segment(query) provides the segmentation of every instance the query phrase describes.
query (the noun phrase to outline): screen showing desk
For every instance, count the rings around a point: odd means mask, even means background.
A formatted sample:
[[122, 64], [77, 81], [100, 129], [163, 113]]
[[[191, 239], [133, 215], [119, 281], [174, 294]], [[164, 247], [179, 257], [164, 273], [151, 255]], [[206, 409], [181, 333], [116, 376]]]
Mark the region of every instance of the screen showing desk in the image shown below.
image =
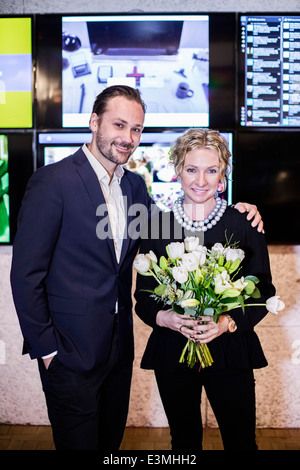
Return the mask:
[[139, 90], [147, 108], [144, 127], [174, 127], [209, 126], [208, 88], [209, 84], [209, 17], [205, 15], [119, 15], [114, 16], [66, 16], [62, 18], [63, 50], [62, 94], [62, 127], [87, 127], [95, 97], [106, 87], [115, 84], [126, 84]]
[[300, 127], [300, 16], [296, 16], [290, 15], [240, 15], [240, 45], [241, 69], [240, 122], [241, 126], [282, 127]]
[[31, 18], [14, 18], [2, 17], [0, 20], [0, 128], [32, 128], [32, 53]]

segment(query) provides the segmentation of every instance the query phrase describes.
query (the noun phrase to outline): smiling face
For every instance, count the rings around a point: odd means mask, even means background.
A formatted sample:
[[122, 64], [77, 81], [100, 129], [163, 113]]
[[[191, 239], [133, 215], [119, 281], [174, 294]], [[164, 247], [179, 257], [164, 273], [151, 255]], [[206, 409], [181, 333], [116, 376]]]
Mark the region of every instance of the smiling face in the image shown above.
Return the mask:
[[111, 176], [117, 164], [125, 164], [139, 144], [143, 127], [144, 117], [144, 113], [140, 104], [121, 96], [117, 96], [110, 99], [107, 105], [107, 108], [100, 120], [96, 112], [91, 115], [90, 126], [93, 133], [93, 138], [90, 147], [91, 152], [106, 169]]
[[215, 207], [215, 200], [214, 196], [217, 190], [221, 175], [219, 157], [216, 151], [205, 148], [197, 148], [186, 153], [181, 175], [181, 183], [184, 194], [184, 200], [185, 212], [188, 206], [191, 206], [187, 213], [195, 213], [197, 205], [201, 205], [206, 215]]

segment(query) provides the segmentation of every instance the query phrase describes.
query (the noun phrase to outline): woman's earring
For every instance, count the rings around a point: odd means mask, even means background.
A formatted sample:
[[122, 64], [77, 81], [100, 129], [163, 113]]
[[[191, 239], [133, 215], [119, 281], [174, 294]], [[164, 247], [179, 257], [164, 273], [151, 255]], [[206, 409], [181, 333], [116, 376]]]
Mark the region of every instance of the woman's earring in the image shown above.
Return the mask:
[[223, 182], [220, 181], [218, 185], [217, 193], [218, 192], [220, 194], [224, 192], [224, 186]]
[[224, 189], [224, 184], [220, 181], [218, 185], [218, 186], [217, 190], [214, 196], [216, 198], [220, 196], [220, 194], [224, 192], [225, 188]]

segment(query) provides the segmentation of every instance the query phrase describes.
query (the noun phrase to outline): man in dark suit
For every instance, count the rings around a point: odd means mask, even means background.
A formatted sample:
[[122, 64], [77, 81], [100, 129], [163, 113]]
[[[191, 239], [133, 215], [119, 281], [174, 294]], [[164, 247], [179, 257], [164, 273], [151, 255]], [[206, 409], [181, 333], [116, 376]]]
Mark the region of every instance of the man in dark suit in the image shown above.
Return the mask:
[[[18, 229], [14, 244], [11, 277], [13, 295], [24, 339], [25, 350], [32, 358], [39, 358], [39, 367], [57, 449], [87, 449], [118, 450], [126, 423], [134, 348], [133, 339], [131, 290], [132, 264], [138, 248], [138, 239], [128, 238], [129, 219], [125, 208], [138, 203], [150, 208], [151, 201], [142, 178], [122, 167], [139, 144], [144, 120], [144, 105], [137, 90], [126, 87], [109, 87], [97, 97], [89, 124], [93, 134], [91, 145], [85, 145], [73, 155], [58, 163], [44, 167], [36, 171], [29, 182], [19, 216]], [[100, 223], [109, 217], [110, 222], [106, 228]]]
[[[57, 163], [38, 169], [29, 181], [19, 216], [18, 230], [14, 243], [11, 276], [12, 292], [24, 339], [24, 353], [29, 353], [32, 360], [37, 357], [56, 449], [116, 451], [122, 439], [127, 417], [134, 350], [131, 290], [133, 261], [139, 246], [139, 239], [129, 232], [130, 223], [136, 221], [129, 208], [137, 204], [150, 214], [151, 202], [143, 179], [122, 167], [139, 144], [144, 120], [145, 107], [137, 90], [125, 86], [114, 86], [105, 89], [96, 99], [90, 121], [92, 141], [70, 156]], [[255, 207], [249, 215], [255, 215]]]

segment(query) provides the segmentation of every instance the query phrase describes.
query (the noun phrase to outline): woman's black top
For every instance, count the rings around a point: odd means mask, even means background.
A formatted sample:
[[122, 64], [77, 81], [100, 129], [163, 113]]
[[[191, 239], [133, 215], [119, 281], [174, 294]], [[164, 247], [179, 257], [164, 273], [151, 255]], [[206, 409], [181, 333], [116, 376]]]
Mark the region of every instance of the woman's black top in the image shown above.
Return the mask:
[[[275, 289], [272, 283], [268, 253], [264, 234], [258, 232], [246, 218], [247, 214], [242, 214], [232, 207], [228, 207], [220, 221], [211, 229], [206, 232], [196, 233], [200, 238], [200, 244], [210, 248], [218, 241], [224, 245], [229, 239], [231, 244], [238, 241], [238, 247], [244, 250], [245, 256], [238, 277], [250, 275], [256, 275], [260, 281], [257, 286], [262, 294], [260, 299], [248, 299], [246, 303], [264, 303], [267, 299], [275, 294]], [[153, 290], [158, 284], [152, 276], [144, 276], [138, 273], [135, 296], [136, 300], [135, 312], [148, 325], [153, 328], [142, 359], [141, 367], [147, 369], [176, 369], [179, 365], [179, 359], [187, 338], [180, 333], [156, 324], [156, 315], [159, 310], [171, 308], [170, 306], [154, 299], [145, 290]], [[237, 330], [233, 333], [226, 333], [207, 343], [213, 358], [215, 367], [222, 368], [259, 368], [267, 366], [267, 362], [258, 337], [254, 330], [254, 326], [264, 318], [267, 313], [266, 307], [246, 307], [244, 314], [241, 308], [235, 309], [229, 312], [230, 316], [234, 319], [237, 325]], [[195, 234], [184, 230], [176, 221], [172, 212], [167, 213], [160, 213], [157, 218], [153, 219], [147, 235], [141, 241], [140, 253], [148, 253], [151, 249], [158, 258], [163, 255], [167, 256], [165, 246], [174, 241], [183, 241], [186, 236], [195, 236]]]

